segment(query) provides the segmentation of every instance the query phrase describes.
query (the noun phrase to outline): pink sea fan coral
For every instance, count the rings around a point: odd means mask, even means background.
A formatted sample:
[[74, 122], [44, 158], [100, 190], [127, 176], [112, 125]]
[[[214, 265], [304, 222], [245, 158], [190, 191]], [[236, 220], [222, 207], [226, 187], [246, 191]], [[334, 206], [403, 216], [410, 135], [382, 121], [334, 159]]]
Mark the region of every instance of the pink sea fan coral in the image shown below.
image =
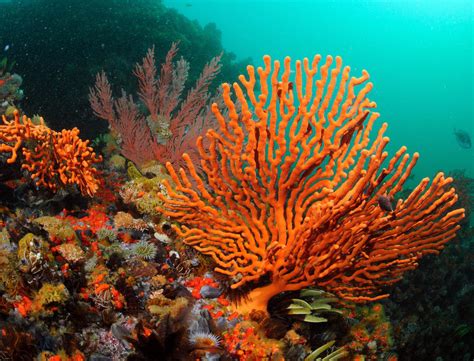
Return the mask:
[[198, 156], [195, 146], [195, 141], [205, 127], [212, 127], [209, 123], [213, 119], [208, 105], [210, 97], [209, 88], [212, 82], [220, 71], [220, 55], [213, 58], [204, 68], [194, 87], [190, 90], [183, 101], [182, 96], [188, 76], [189, 63], [182, 58], [172, 63], [178, 51], [178, 43], [173, 43], [161, 68], [159, 78], [155, 60], [154, 47], [150, 48], [140, 64], [136, 64], [134, 72], [139, 84], [138, 97], [147, 110], [146, 114], [141, 111], [139, 106], [131, 96], [122, 91], [121, 97], [117, 99], [113, 97], [110, 84], [104, 72], [97, 74], [95, 86], [90, 89], [89, 100], [95, 115], [108, 121], [111, 129], [118, 141], [123, 155], [141, 167], [152, 160], [167, 161], [180, 165], [182, 153], [187, 152], [193, 158]]

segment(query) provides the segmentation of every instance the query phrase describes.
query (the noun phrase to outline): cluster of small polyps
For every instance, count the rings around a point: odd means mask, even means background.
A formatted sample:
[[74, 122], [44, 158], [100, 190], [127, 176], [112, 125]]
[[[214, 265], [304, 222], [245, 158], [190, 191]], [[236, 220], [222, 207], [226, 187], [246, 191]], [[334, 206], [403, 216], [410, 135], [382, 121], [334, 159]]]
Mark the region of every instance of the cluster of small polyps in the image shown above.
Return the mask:
[[380, 289], [397, 281], [408, 270], [414, 269], [422, 255], [438, 252], [448, 240], [452, 239], [464, 214], [464, 209], [451, 210], [458, 197], [450, 186], [452, 179], [439, 172], [430, 183], [428, 178], [423, 179], [407, 198], [391, 201], [403, 187], [418, 158], [417, 152], [410, 158], [403, 146], [390, 160], [385, 148], [390, 139], [384, 135], [387, 124], [382, 124], [373, 141], [368, 138], [379, 114], [373, 111], [377, 104], [366, 97], [373, 86], [365, 69], [359, 78], [349, 76], [350, 67], [342, 67], [342, 60], [330, 57], [318, 68], [321, 57], [316, 55], [312, 60], [297, 61], [294, 75], [289, 57], [285, 59], [283, 72], [280, 77], [280, 63], [265, 56], [264, 67], [257, 69], [260, 94], [255, 91], [257, 82], [255, 68], [247, 66], [248, 78], [240, 75], [242, 86], [236, 83], [223, 85], [225, 111], [214, 104], [212, 109], [219, 125], [219, 130], [209, 130], [204, 138], [199, 138], [200, 164], [194, 164], [187, 154], [182, 155], [188, 168], [177, 172], [169, 162], [167, 166], [175, 186], [166, 183], [168, 196], [160, 195], [164, 205], [159, 210], [184, 224], [175, 228], [185, 242], [204, 254], [211, 256], [217, 265], [215, 271], [229, 276], [233, 283], [232, 289], [255, 284], [265, 278], [271, 282], [250, 292], [248, 302], [241, 304], [241, 310], [265, 309], [269, 299], [280, 292], [294, 290], [316, 284], [346, 299], [360, 302], [379, 299], [388, 296], [380, 293]]
[[[55, 190], [64, 186], [77, 185], [82, 193], [91, 196], [97, 191], [99, 184], [97, 177], [97, 170], [93, 165], [103, 160], [99, 155], [99, 158], [88, 144], [88, 140], [84, 141], [78, 137], [79, 131], [76, 127], [71, 130], [64, 130], [57, 132], [47, 127], [41, 117], [38, 125], [24, 115], [21, 119], [18, 111], [14, 111], [14, 120], [8, 121], [5, 116], [1, 117], [4, 123], [0, 125], [0, 153], [12, 153], [6, 163], [15, 163], [20, 153], [23, 157], [21, 167], [29, 172], [36, 185]], [[34, 143], [28, 145], [25, 143]]]

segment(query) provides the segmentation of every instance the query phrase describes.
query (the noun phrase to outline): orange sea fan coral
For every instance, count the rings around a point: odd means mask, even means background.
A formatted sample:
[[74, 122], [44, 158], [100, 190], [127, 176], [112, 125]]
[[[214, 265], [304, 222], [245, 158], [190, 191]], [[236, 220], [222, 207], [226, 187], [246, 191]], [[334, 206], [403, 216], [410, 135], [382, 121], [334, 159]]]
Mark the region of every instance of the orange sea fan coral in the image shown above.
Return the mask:
[[[318, 54], [311, 60], [297, 61], [293, 81], [290, 58], [285, 59], [283, 72], [280, 77], [280, 62], [274, 61], [273, 70], [269, 55], [264, 57], [264, 67], [257, 70], [258, 80], [252, 66], [247, 67], [248, 77], [240, 76], [241, 85], [233, 83], [233, 96], [230, 84], [223, 84], [223, 96], [227, 112], [222, 112], [215, 103], [212, 108], [221, 129], [208, 131], [206, 145], [200, 137], [198, 143], [203, 173], [198, 173], [188, 154], [183, 155], [188, 169], [177, 172], [168, 162], [167, 167], [175, 184], [174, 188], [166, 183], [168, 196], [160, 195], [164, 203], [162, 213], [183, 223], [175, 229], [188, 245], [213, 258], [217, 265], [215, 271], [230, 276], [233, 288], [249, 285], [256, 287], [242, 306], [244, 310], [265, 309], [269, 299], [280, 292], [299, 289], [315, 284], [344, 298], [355, 301], [368, 301], [387, 297], [380, 289], [399, 280], [405, 271], [415, 268], [419, 259], [425, 254], [438, 252], [448, 240], [452, 239], [464, 214], [464, 209], [449, 211], [458, 198], [451, 186], [452, 179], [439, 172], [431, 182], [425, 177], [406, 199], [399, 199], [387, 209], [387, 202], [401, 190], [418, 158], [417, 152], [410, 158], [404, 146], [390, 159], [384, 150], [389, 140], [384, 134], [387, 124], [382, 124], [372, 142], [369, 137], [378, 114], [372, 111], [377, 105], [366, 97], [372, 88], [368, 73], [364, 70], [361, 77], [349, 77], [349, 66], [343, 68], [341, 59], [329, 57], [320, 66], [321, 58]], [[386, 204], [379, 204], [382, 195]], [[257, 82], [261, 92], [256, 93]]]
[[0, 127], [0, 153], [12, 153], [6, 162], [10, 164], [15, 162], [21, 153], [22, 159], [21, 167], [29, 172], [36, 185], [55, 190], [62, 186], [77, 185], [82, 193], [91, 196], [98, 190], [97, 169], [92, 166], [101, 161], [101, 157], [97, 157], [92, 148], [88, 144], [88, 140], [84, 141], [79, 138], [79, 131], [76, 127], [71, 130], [64, 130], [57, 132], [47, 127], [41, 117], [38, 125], [24, 115], [21, 119], [19, 113], [15, 112], [14, 119], [10, 121], [4, 116], [2, 117], [3, 123]]

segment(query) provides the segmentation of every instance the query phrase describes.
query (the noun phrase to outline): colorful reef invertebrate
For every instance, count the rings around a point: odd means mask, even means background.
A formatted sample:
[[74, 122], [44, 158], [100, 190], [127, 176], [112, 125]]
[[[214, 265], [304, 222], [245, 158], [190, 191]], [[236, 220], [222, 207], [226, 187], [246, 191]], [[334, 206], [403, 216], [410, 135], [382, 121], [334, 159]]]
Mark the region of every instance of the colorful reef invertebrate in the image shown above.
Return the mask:
[[220, 71], [220, 56], [214, 57], [204, 68], [194, 87], [189, 92], [185, 100], [181, 102], [181, 97], [188, 75], [189, 63], [182, 58], [173, 65], [173, 60], [178, 51], [178, 43], [173, 43], [166, 57], [165, 63], [161, 67], [160, 78], [157, 77], [157, 68], [155, 62], [154, 48], [149, 49], [141, 64], [136, 65], [134, 73], [139, 82], [138, 96], [148, 110], [148, 115], [142, 114], [131, 96], [124, 93], [117, 99], [113, 99], [111, 87], [105, 73], [98, 73], [96, 80], [95, 87], [90, 89], [89, 100], [95, 115], [108, 121], [113, 134], [117, 136], [120, 144], [122, 154], [140, 167], [154, 160], [164, 160], [180, 163], [182, 153], [188, 151], [191, 156], [198, 155], [194, 149], [195, 142], [205, 123], [209, 122], [212, 114], [208, 109], [209, 95], [208, 90], [212, 81]]
[[209, 347], [209, 348], [213, 347], [218, 348], [220, 345], [220, 340], [219, 336], [209, 332], [197, 331], [189, 334], [189, 341], [194, 347], [199, 348], [205, 348]]
[[142, 258], [146, 260], [153, 260], [155, 257], [157, 253], [157, 246], [152, 243], [145, 240], [140, 240], [140, 241], [136, 243], [132, 246], [131, 253], [136, 257]]
[[44, 256], [48, 253], [48, 248], [42, 238], [31, 233], [28, 233], [19, 240], [18, 245], [17, 255], [19, 262], [19, 270], [24, 273], [29, 273], [40, 278], [48, 266], [48, 257]]
[[65, 304], [68, 299], [70, 295], [66, 287], [62, 284], [55, 284], [45, 283], [38, 292], [35, 297], [32, 304], [32, 311], [36, 313], [45, 315], [53, 313], [58, 307], [57, 306]]
[[[362, 302], [387, 297], [380, 289], [399, 280], [406, 271], [415, 268], [422, 255], [438, 252], [448, 240], [452, 239], [464, 214], [464, 209], [450, 210], [457, 198], [451, 179], [440, 172], [432, 180], [425, 177], [406, 199], [399, 199], [390, 213], [378, 206], [378, 196], [383, 195], [391, 198], [401, 190], [419, 156], [416, 152], [410, 157], [403, 146], [390, 160], [385, 148], [390, 138], [383, 136], [388, 124], [382, 124], [373, 141], [369, 138], [379, 114], [373, 111], [377, 104], [367, 97], [373, 86], [365, 69], [360, 77], [350, 77], [348, 65], [343, 68], [341, 59], [329, 57], [320, 65], [321, 58], [318, 54], [311, 60], [297, 61], [293, 81], [290, 58], [286, 58], [281, 76], [279, 61], [272, 63], [269, 56], [264, 57], [264, 66], [256, 71], [251, 65], [247, 67], [248, 77], [240, 76], [241, 85], [233, 83], [233, 96], [230, 84], [223, 84], [224, 112], [215, 103], [212, 108], [219, 124], [219, 130], [208, 130], [205, 140], [198, 138], [201, 175], [188, 154], [183, 155], [187, 168], [176, 171], [169, 162], [167, 166], [175, 184], [175, 189], [166, 181], [168, 196], [160, 195], [164, 203], [161, 212], [183, 224], [175, 229], [188, 245], [211, 257], [217, 265], [215, 271], [230, 277], [234, 289], [245, 285], [255, 287], [242, 305], [242, 310], [265, 309], [269, 298], [283, 291], [296, 290], [315, 284], [345, 299]], [[260, 93], [255, 90], [258, 82]]]
[[98, 171], [93, 165], [101, 161], [101, 157], [97, 157], [92, 148], [88, 144], [88, 140], [84, 141], [78, 137], [79, 131], [76, 127], [71, 130], [64, 130], [57, 132], [47, 127], [42, 118], [39, 118], [39, 124], [35, 124], [32, 120], [24, 116], [20, 118], [18, 111], [14, 111], [14, 120], [9, 121], [2, 115], [3, 123], [0, 127], [0, 153], [12, 153], [7, 160], [9, 164], [14, 163], [20, 154], [22, 156], [21, 167], [29, 172], [36, 185], [55, 190], [62, 186], [77, 185], [82, 193], [91, 196], [97, 191], [99, 182], [96, 176]]

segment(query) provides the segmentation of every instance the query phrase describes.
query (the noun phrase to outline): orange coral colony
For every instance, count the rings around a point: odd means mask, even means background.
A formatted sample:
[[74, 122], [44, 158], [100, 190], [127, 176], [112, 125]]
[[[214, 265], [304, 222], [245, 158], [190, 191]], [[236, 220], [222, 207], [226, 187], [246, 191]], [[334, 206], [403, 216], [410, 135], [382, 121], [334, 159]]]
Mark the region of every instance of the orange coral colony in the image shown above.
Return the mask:
[[[183, 154], [187, 167], [176, 172], [170, 163], [166, 164], [175, 185], [166, 184], [168, 194], [159, 196], [164, 202], [162, 212], [182, 223], [176, 230], [185, 242], [204, 254], [211, 256], [217, 265], [215, 271], [228, 276], [234, 289], [245, 285], [254, 288], [240, 306], [240, 311], [265, 310], [270, 298], [281, 292], [316, 285], [349, 300], [361, 302], [381, 299], [388, 296], [382, 288], [399, 280], [406, 271], [416, 268], [418, 260], [425, 254], [436, 253], [453, 237], [464, 214], [464, 209], [452, 210], [458, 196], [450, 185], [452, 179], [439, 172], [431, 182], [428, 178], [423, 179], [405, 199], [396, 199], [418, 158], [418, 154], [408, 155], [404, 146], [391, 159], [384, 150], [390, 138], [384, 136], [387, 124], [373, 131], [374, 122], [380, 115], [374, 111], [376, 104], [367, 97], [373, 86], [365, 69], [360, 77], [350, 77], [350, 68], [342, 65], [341, 57], [328, 57], [323, 62], [318, 54], [311, 60], [298, 61], [293, 75], [289, 57], [284, 60], [283, 70], [280, 77], [280, 63], [265, 55], [263, 69], [247, 66], [248, 77], [239, 76], [241, 84], [223, 84], [223, 99], [227, 109], [212, 108], [221, 129], [208, 131], [205, 138], [198, 139], [203, 174], [198, 174], [189, 156]], [[369, 138], [372, 132], [376, 134], [373, 140]]]
[[[22, 162], [21, 167], [29, 172], [36, 185], [55, 190], [62, 186], [77, 185], [82, 193], [91, 196], [97, 191], [99, 182], [96, 176], [98, 170], [92, 166], [102, 160], [93, 151], [92, 147], [88, 146], [88, 140], [84, 141], [79, 138], [79, 131], [76, 127], [71, 130], [64, 130], [57, 132], [47, 127], [41, 117], [37, 125], [31, 119], [24, 116], [20, 118], [19, 112], [15, 111], [13, 120], [9, 121], [2, 115], [3, 124], [0, 125], [0, 153], [12, 153], [7, 160], [8, 164], [15, 163], [21, 150]], [[28, 142], [29, 146], [22, 146]]]

